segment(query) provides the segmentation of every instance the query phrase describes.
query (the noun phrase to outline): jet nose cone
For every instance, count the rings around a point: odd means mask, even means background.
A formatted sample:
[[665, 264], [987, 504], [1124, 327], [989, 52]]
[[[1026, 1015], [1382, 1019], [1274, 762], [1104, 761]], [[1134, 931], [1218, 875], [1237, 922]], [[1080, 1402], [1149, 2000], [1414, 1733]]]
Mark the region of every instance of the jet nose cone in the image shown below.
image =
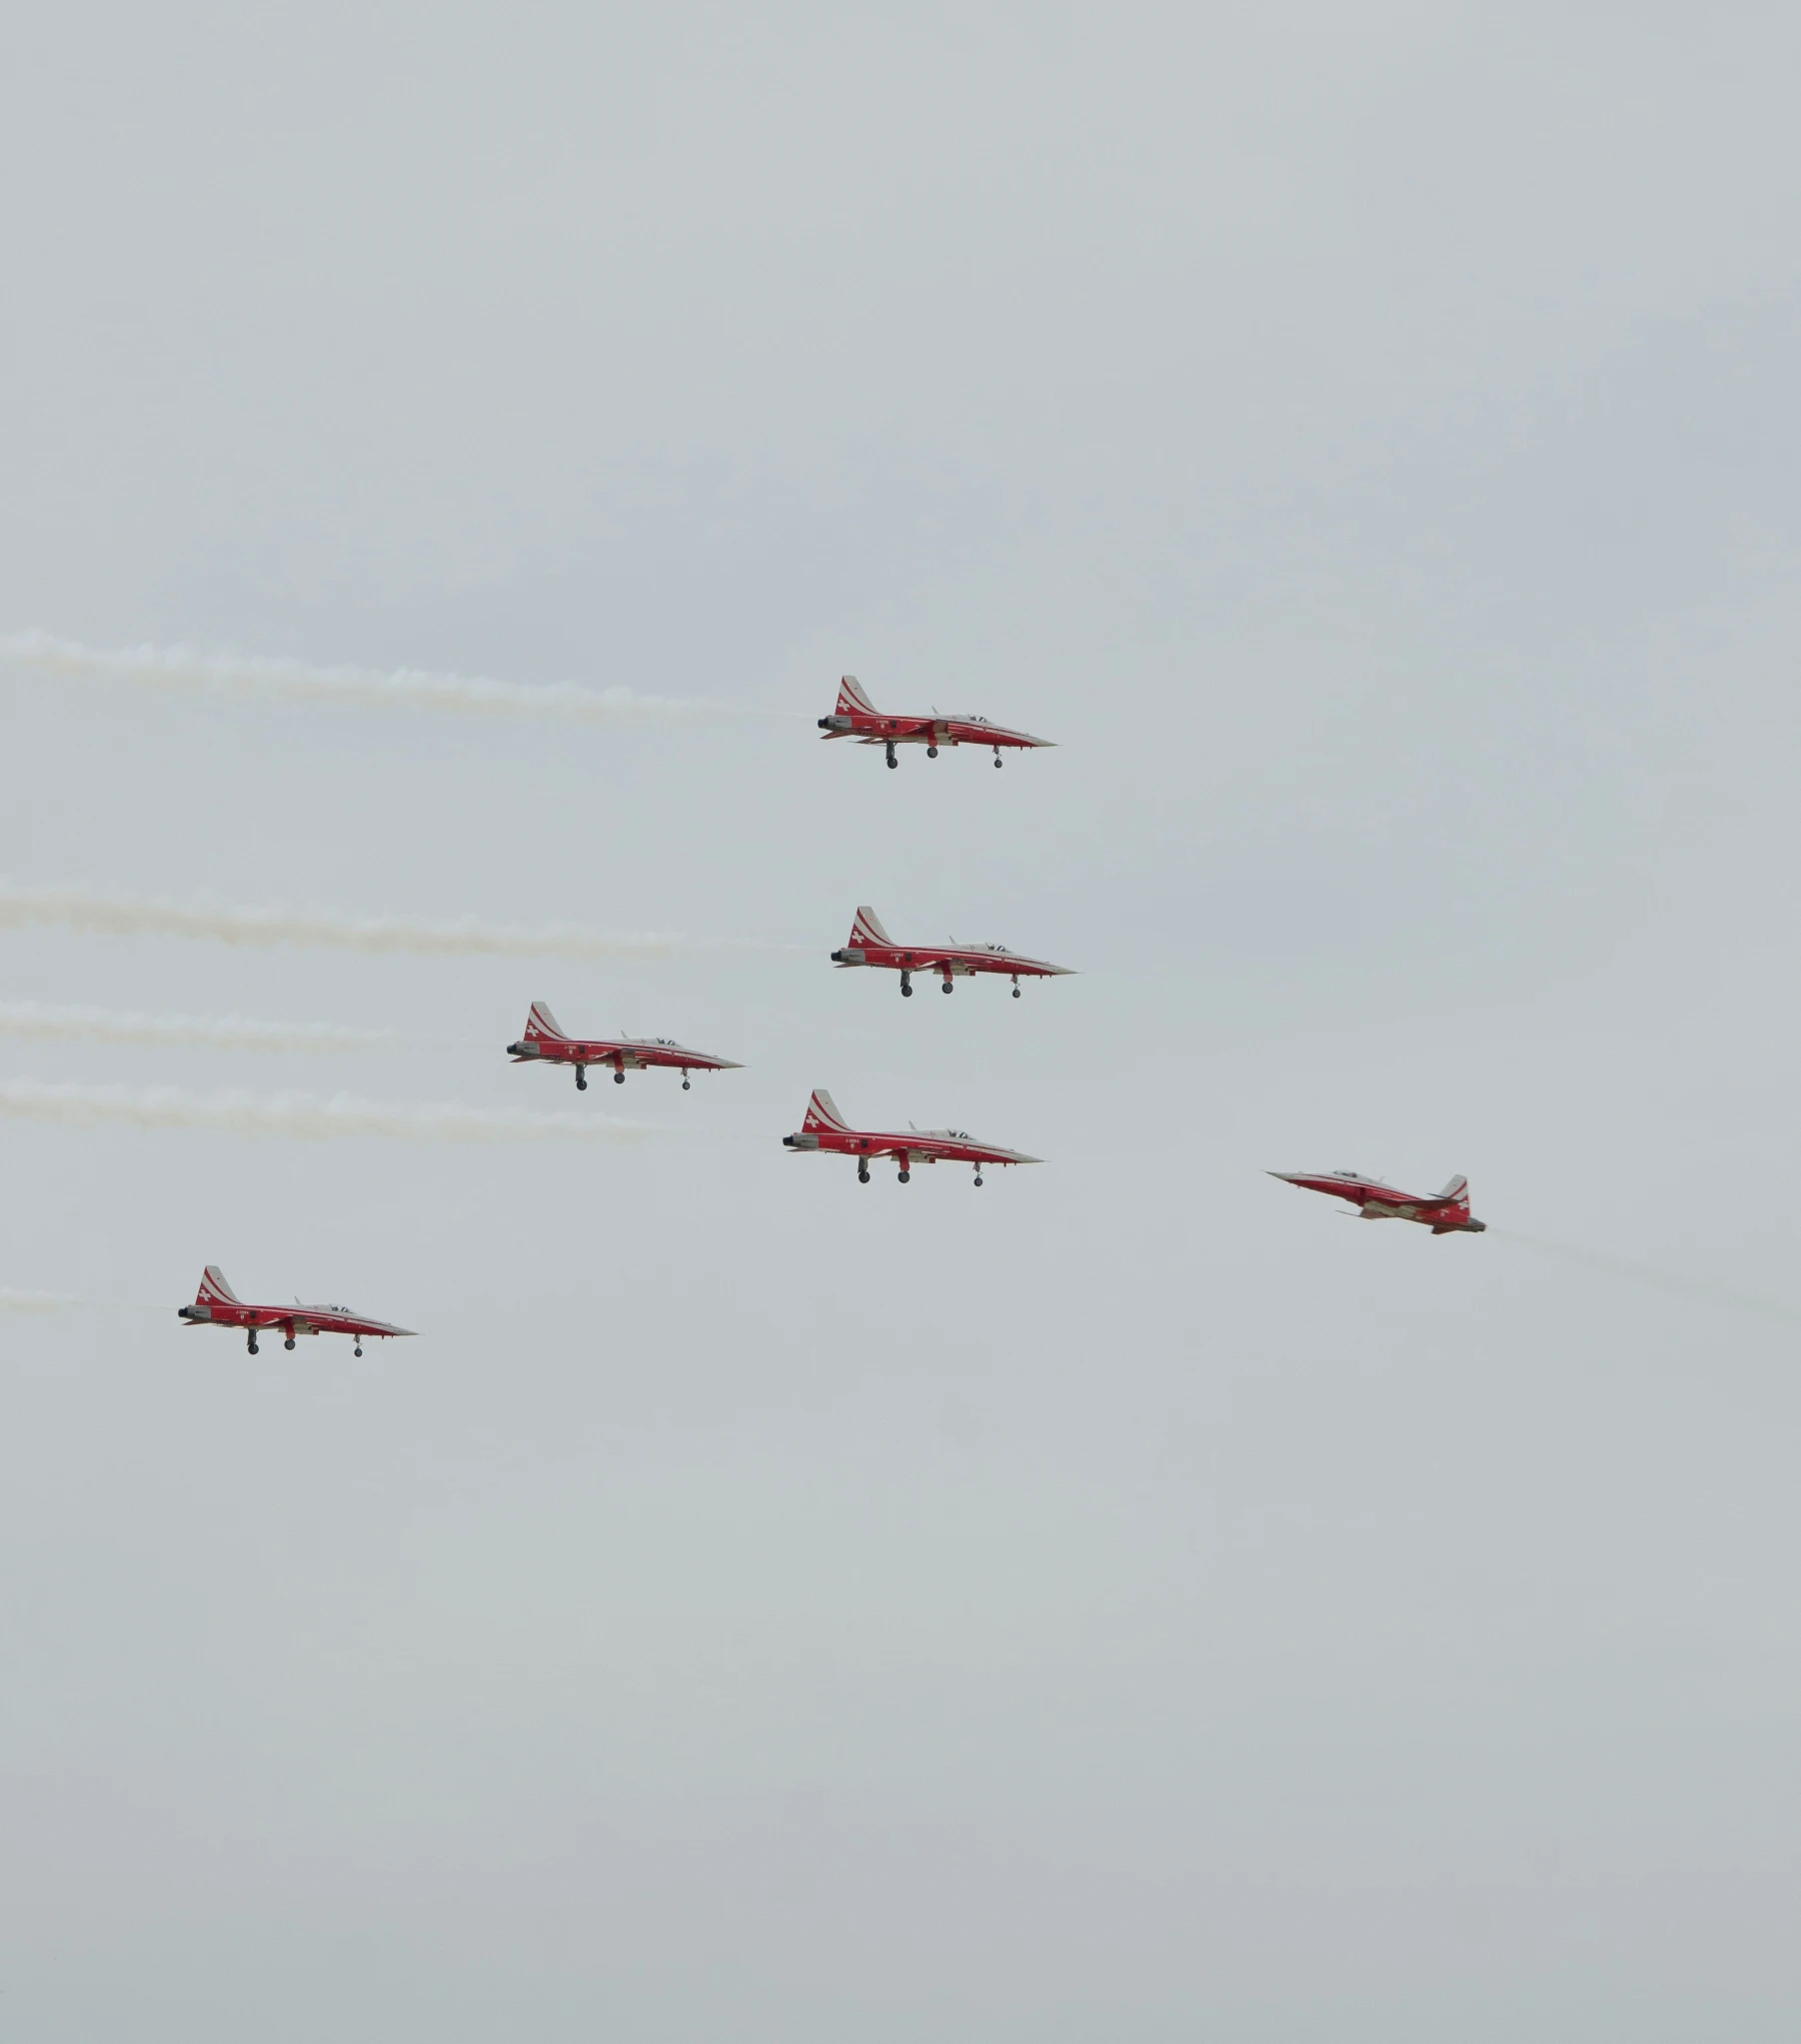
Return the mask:
[[1271, 1170], [1265, 1173], [1282, 1181], [1291, 1183], [1298, 1182], [1298, 1174], [1289, 1173]]

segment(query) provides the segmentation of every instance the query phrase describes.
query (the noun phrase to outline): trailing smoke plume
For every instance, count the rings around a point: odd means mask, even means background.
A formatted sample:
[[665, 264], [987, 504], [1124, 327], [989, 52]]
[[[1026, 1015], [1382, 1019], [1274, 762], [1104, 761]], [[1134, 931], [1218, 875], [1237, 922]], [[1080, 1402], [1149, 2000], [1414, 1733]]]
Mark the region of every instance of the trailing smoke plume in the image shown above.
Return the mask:
[[292, 659], [203, 652], [187, 646], [96, 649], [35, 630], [0, 636], [0, 659], [70, 678], [126, 681], [168, 688], [206, 690], [258, 698], [373, 708], [401, 708], [493, 717], [558, 719], [612, 725], [744, 717], [789, 717], [799, 713], [742, 708], [703, 699], [679, 699], [641, 694], [621, 685], [599, 691], [574, 684], [534, 685], [407, 669], [386, 673], [350, 667], [316, 667]]
[[49, 924], [92, 934], [179, 936], [256, 947], [291, 945], [335, 948], [360, 952], [604, 959], [667, 954], [686, 941], [673, 935], [600, 932], [574, 924], [502, 925], [471, 917], [441, 920], [399, 916], [222, 904], [203, 897], [185, 904], [75, 886], [30, 887], [0, 879], [0, 929]]
[[292, 1091], [265, 1095], [236, 1090], [201, 1093], [165, 1086], [143, 1088], [17, 1078], [0, 1080], [0, 1115], [77, 1125], [124, 1124], [146, 1129], [197, 1128], [251, 1135], [280, 1135], [314, 1140], [369, 1135], [423, 1141], [486, 1143], [552, 1139], [629, 1141], [646, 1132], [646, 1125], [583, 1112], [485, 1108], [454, 1102], [382, 1102], [340, 1093], [327, 1098]]
[[1758, 1294], [1745, 1292], [1704, 1277], [1691, 1278], [1660, 1268], [1569, 1245], [1530, 1236], [1512, 1230], [1490, 1228], [1500, 1238], [1642, 1286], [1726, 1306], [1789, 1323], [1801, 1323], [1801, 1307]]
[[0, 1035], [46, 1040], [76, 1040], [138, 1044], [192, 1044], [221, 1049], [247, 1049], [278, 1052], [351, 1050], [393, 1044], [402, 1039], [393, 1031], [329, 1023], [275, 1022], [230, 1015], [215, 1017], [152, 1014], [26, 1001], [0, 1002]]
[[0, 1288], [0, 1312], [50, 1312], [74, 1306], [78, 1301], [62, 1295], [40, 1291]]

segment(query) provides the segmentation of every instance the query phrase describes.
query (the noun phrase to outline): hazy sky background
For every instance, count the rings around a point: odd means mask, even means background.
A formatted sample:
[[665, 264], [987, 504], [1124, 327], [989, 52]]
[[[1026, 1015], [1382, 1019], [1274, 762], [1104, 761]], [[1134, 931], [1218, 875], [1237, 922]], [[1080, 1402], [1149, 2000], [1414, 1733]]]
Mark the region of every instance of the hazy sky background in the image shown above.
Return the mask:
[[[574, 1027], [668, 1033], [748, 1068], [592, 1089], [579, 1104], [659, 1124], [635, 1146], [296, 1140], [0, 1120], [0, 1285], [87, 1300], [61, 1314], [0, 1313], [0, 2027], [23, 2044], [815, 2040], [1790, 2040], [1801, 2020], [1801, 1648], [1794, 1619], [1801, 1289], [1793, 1249], [1797, 676], [1798, 17], [1790, 6], [461, 7], [312, 4], [15, 7], [1, 60], [0, 629], [639, 690], [798, 714], [626, 729], [246, 702], [0, 667], [0, 869], [13, 883], [756, 941], [654, 961], [430, 959], [0, 930], [0, 998], [394, 1028], [407, 1043], [320, 1055], [0, 1039], [0, 1075], [573, 1109], [570, 1079], [504, 1061], [534, 996]], [[866, 1125], [949, 1121], [1048, 1159], [1030, 1171], [876, 1176], [780, 1148], [818, 1083]], [[866, 901], [898, 932], [1005, 941], [1082, 977], [915, 999], [827, 963]], [[424, 1332], [389, 1349], [243, 1347], [174, 1318], [211, 1260], [249, 1297], [340, 1297]], [[817, 744], [842, 671], [885, 704], [977, 710], [1060, 742], [1007, 765]], [[1356, 1225], [1262, 1171], [1343, 1164], [1431, 1188], [1466, 1170], [1486, 1237]]]

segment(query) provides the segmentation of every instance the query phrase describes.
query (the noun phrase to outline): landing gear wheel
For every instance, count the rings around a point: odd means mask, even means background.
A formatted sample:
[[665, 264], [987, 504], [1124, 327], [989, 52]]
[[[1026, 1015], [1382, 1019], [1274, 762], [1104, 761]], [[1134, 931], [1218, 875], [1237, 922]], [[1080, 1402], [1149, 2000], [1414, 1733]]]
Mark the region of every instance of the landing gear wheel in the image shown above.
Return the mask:
[[945, 979], [942, 983], [942, 992], [946, 995], [953, 993], [953, 984], [951, 980]]
[[994, 755], [993, 765], [996, 770], [1000, 769], [1003, 764], [1002, 758], [997, 750]]
[[866, 1184], [871, 1181], [871, 1173], [866, 1165], [860, 1164], [858, 1175], [859, 1182]]
[[935, 744], [928, 746], [926, 750], [926, 756], [928, 760], [935, 760], [938, 755], [938, 750]]
[[353, 1355], [358, 1358], [362, 1357], [364, 1352], [359, 1342], [353, 1349]]
[[898, 1182], [901, 1184], [905, 1184], [909, 1182], [910, 1176], [909, 1170], [902, 1168], [898, 1174]]
[[576, 1075], [576, 1086], [578, 1090], [586, 1090], [589, 1083], [584, 1070], [578, 1069]]
[[252, 1355], [259, 1354], [259, 1345], [253, 1331], [247, 1341], [247, 1352]]
[[691, 1080], [686, 1076], [684, 1076], [683, 1083], [683, 1089], [687, 1090], [691, 1089]]
[[900, 991], [903, 998], [911, 998], [913, 991], [909, 978], [903, 975], [901, 980]]
[[887, 764], [890, 769], [898, 768], [898, 759], [893, 741], [887, 743]]
[[1016, 986], [1011, 990], [1013, 999], [1020, 999], [1021, 990]]
[[973, 1177], [973, 1184], [975, 1188], [980, 1188], [983, 1184], [983, 1178], [978, 1174]]
[[623, 1070], [619, 1070], [613, 1074], [614, 1080], [617, 1084], [623, 1084], [625, 1081], [625, 1074]]
[[296, 1346], [296, 1338], [292, 1335], [285, 1337], [283, 1345], [285, 1350], [292, 1351]]

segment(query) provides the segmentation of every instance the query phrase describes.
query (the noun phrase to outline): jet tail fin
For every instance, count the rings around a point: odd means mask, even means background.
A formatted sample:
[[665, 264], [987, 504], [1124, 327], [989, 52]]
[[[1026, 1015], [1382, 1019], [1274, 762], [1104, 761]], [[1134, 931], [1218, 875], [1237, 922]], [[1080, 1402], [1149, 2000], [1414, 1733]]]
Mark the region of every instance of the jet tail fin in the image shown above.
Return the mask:
[[542, 1002], [532, 1002], [524, 1036], [526, 1041], [558, 1041], [567, 1040], [566, 1033], [557, 1022], [547, 1005]]
[[241, 1303], [219, 1266], [207, 1265], [195, 1299], [196, 1305], [207, 1306], [217, 1303], [232, 1304]]
[[1463, 1175], [1455, 1175], [1437, 1196], [1438, 1200], [1458, 1203], [1468, 1206], [1468, 1178]]
[[849, 945], [852, 949], [871, 944], [886, 948], [892, 946], [892, 941], [873, 908], [861, 905], [857, 910]]
[[875, 714], [875, 707], [854, 676], [841, 677], [839, 693], [835, 715], [848, 716], [859, 714]]
[[803, 1124], [803, 1132], [818, 1132], [824, 1129], [848, 1132], [848, 1125], [828, 1091], [821, 1087], [812, 1094]]

